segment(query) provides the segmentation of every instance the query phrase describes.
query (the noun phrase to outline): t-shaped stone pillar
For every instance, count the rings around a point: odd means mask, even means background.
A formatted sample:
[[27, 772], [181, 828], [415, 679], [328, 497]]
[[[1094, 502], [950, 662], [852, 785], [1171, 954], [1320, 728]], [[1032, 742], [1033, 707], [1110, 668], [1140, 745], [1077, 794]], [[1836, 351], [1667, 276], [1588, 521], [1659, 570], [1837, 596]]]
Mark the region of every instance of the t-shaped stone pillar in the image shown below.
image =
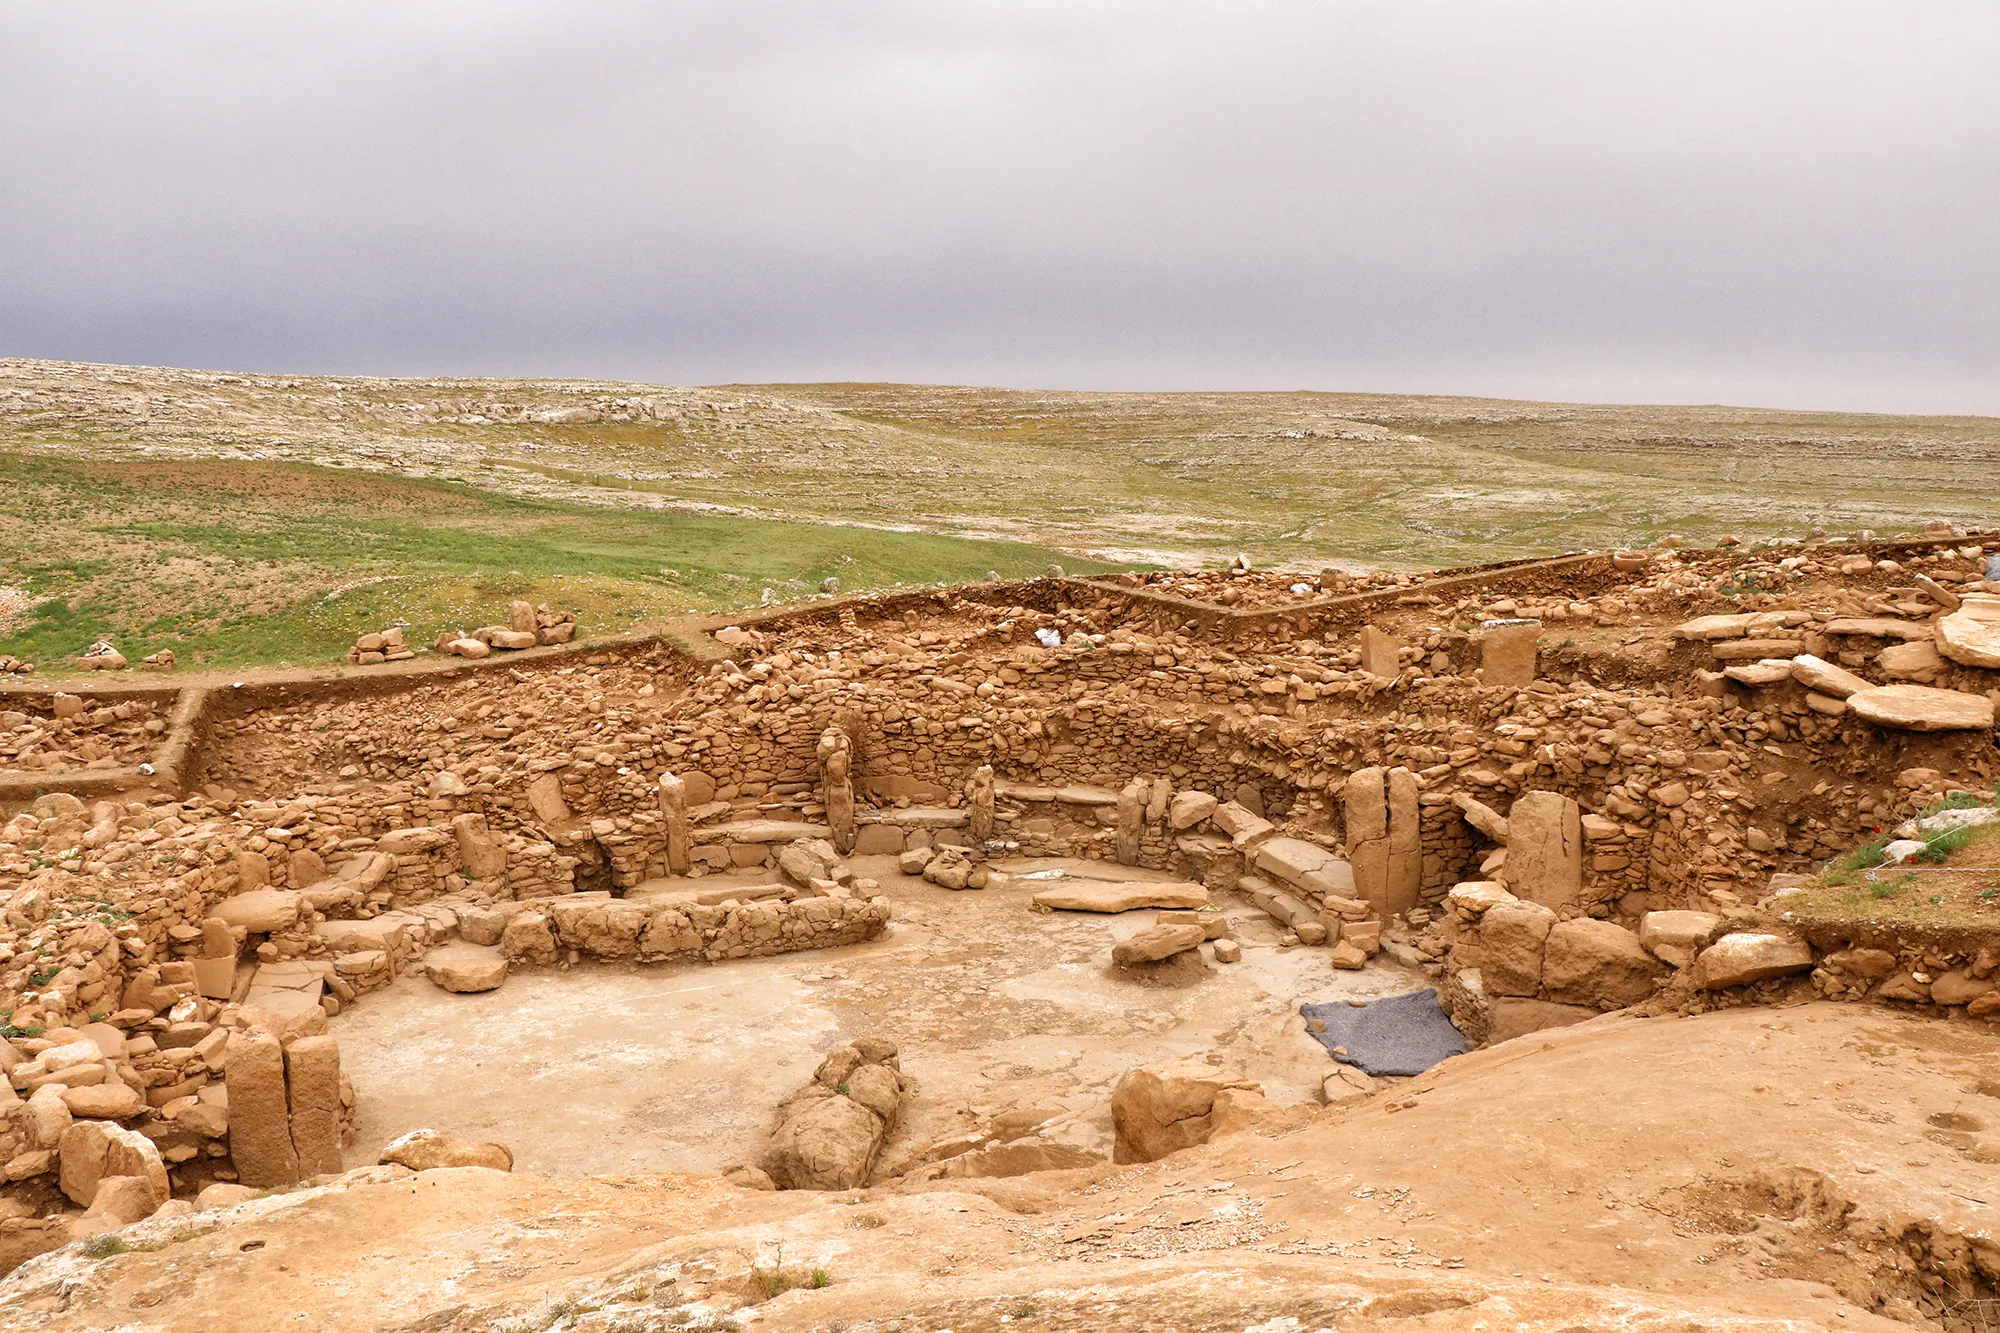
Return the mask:
[[1419, 903], [1421, 887], [1421, 861], [1419, 789], [1415, 774], [1406, 768], [1369, 767], [1353, 773], [1344, 787], [1347, 849], [1357, 897], [1369, 903], [1381, 918], [1408, 911]]
[[1538, 676], [1538, 645], [1542, 622], [1530, 619], [1487, 620], [1481, 625], [1482, 683], [1491, 686], [1523, 687], [1533, 682]]
[[1582, 888], [1583, 842], [1578, 803], [1554, 791], [1523, 792], [1513, 803], [1508, 816], [1508, 845], [1501, 879], [1517, 897], [1555, 910], [1578, 901]]
[[851, 775], [853, 742], [848, 732], [838, 725], [831, 725], [822, 733], [817, 752], [823, 775], [823, 802], [835, 846], [844, 855], [853, 853], [857, 836], [854, 799]]
[[1149, 787], [1149, 783], [1135, 779], [1119, 792], [1116, 810], [1116, 860], [1122, 865], [1137, 866], [1140, 862], [1143, 822]]
[[691, 858], [691, 838], [687, 807], [686, 785], [683, 779], [673, 773], [665, 773], [658, 779], [658, 794], [667, 842], [667, 861], [669, 873], [683, 875], [689, 872]]
[[1400, 673], [1400, 645], [1396, 638], [1370, 625], [1364, 625], [1360, 632], [1359, 643], [1362, 669], [1372, 675], [1393, 679]]
[[989, 765], [981, 765], [974, 772], [968, 785], [969, 833], [975, 846], [980, 846], [993, 837], [995, 822], [995, 784], [993, 768]]

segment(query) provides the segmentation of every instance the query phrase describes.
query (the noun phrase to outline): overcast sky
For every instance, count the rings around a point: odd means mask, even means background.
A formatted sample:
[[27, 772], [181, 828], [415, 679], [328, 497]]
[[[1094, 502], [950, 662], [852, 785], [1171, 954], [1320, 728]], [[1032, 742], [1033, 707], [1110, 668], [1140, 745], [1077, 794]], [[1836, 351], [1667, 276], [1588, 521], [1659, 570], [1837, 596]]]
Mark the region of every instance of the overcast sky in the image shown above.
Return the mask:
[[695, 382], [856, 379], [1100, 388], [1305, 388], [2000, 414], [2000, 4], [1993, 0], [1463, 0], [1048, 0], [748, 0], [63, 3], [0, 0], [0, 355], [296, 372], [578, 375]]

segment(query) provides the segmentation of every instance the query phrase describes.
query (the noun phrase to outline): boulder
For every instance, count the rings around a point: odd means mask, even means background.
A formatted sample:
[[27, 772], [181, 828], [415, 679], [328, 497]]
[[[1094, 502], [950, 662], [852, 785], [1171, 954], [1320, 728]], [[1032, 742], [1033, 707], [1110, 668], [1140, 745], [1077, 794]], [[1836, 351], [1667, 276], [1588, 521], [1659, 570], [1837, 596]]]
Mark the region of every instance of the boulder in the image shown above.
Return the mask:
[[267, 934], [283, 930], [297, 923], [301, 911], [302, 895], [293, 889], [260, 888], [232, 895], [217, 903], [208, 915], [221, 920], [229, 926], [254, 934]]
[[206, 1211], [231, 1207], [256, 1197], [260, 1191], [248, 1186], [227, 1182], [214, 1182], [201, 1189], [193, 1201], [197, 1210]]
[[1995, 989], [1995, 982], [1990, 979], [1974, 979], [1962, 968], [1947, 971], [1937, 976], [1932, 983], [1931, 996], [1933, 1002], [1942, 1005], [1966, 1005]]
[[1487, 1043], [1497, 1043], [1544, 1030], [1570, 1025], [1600, 1016], [1597, 1007], [1518, 997], [1496, 997], [1491, 1001], [1487, 1016]]
[[94, 1201], [100, 1181], [108, 1177], [137, 1176], [151, 1181], [158, 1202], [171, 1196], [166, 1168], [155, 1143], [144, 1135], [104, 1121], [75, 1121], [63, 1134], [58, 1151], [59, 1167], [58, 1182], [63, 1194], [76, 1203], [88, 1208]]
[[1180, 881], [1138, 881], [1116, 882], [1076, 881], [1038, 892], [1032, 900], [1036, 906], [1053, 910], [1114, 913], [1145, 908], [1198, 909], [1209, 905], [1209, 894], [1202, 885]]
[[1169, 807], [1167, 821], [1172, 830], [1182, 831], [1193, 827], [1211, 816], [1219, 806], [1217, 798], [1204, 792], [1194, 791], [1182, 791], [1174, 794]]
[[983, 886], [984, 880], [978, 885], [973, 884], [975, 864], [966, 853], [957, 847], [946, 846], [938, 849], [925, 865], [922, 872], [922, 878], [943, 888], [954, 890]]
[[1111, 961], [1117, 966], [1126, 967], [1143, 962], [1159, 961], [1199, 947], [1205, 941], [1205, 931], [1201, 925], [1154, 925], [1114, 945]]
[[778, 857], [778, 871], [801, 888], [809, 888], [815, 880], [832, 879], [840, 858], [832, 844], [822, 839], [800, 840], [784, 847]]
[[85, 1213], [70, 1223], [69, 1234], [75, 1239], [124, 1228], [146, 1220], [158, 1210], [165, 1199], [164, 1192], [149, 1177], [132, 1175], [105, 1176], [98, 1184], [93, 1200]]
[[1329, 965], [1336, 970], [1358, 971], [1364, 969], [1370, 954], [1355, 941], [1343, 937], [1333, 945], [1328, 954]]
[[476, 993], [498, 989], [507, 977], [507, 956], [498, 948], [460, 942], [432, 950], [423, 958], [425, 973], [433, 983], [446, 990], [457, 993]]
[[1232, 1076], [1203, 1061], [1183, 1060], [1132, 1069], [1123, 1074], [1113, 1090], [1111, 1107], [1114, 1131], [1114, 1161], [1121, 1164], [1155, 1161], [1176, 1151], [1207, 1142], [1218, 1129], [1217, 1101], [1230, 1091], [1262, 1094], [1258, 1084]]
[[1886, 674], [1900, 679], [1924, 682], [1934, 680], [1943, 668], [1943, 660], [1934, 644], [1926, 642], [1895, 644], [1882, 650], [1876, 657], [1877, 664]]
[[385, 1146], [377, 1164], [397, 1164], [418, 1172], [446, 1168], [479, 1167], [501, 1171], [512, 1171], [513, 1155], [506, 1146], [493, 1142], [476, 1143], [448, 1137], [433, 1129], [422, 1128], [403, 1135]]
[[1992, 698], [1960, 691], [1905, 684], [1871, 688], [1852, 695], [1847, 702], [1854, 714], [1863, 720], [1884, 728], [1925, 732], [1956, 730], [1992, 730], [1995, 720], [1995, 707]]
[[63, 1100], [74, 1118], [98, 1120], [123, 1120], [137, 1115], [146, 1108], [145, 1097], [124, 1082], [114, 1080], [91, 1086], [65, 1088], [62, 1094]]
[[1465, 881], [1455, 885], [1446, 896], [1446, 905], [1466, 917], [1482, 916], [1489, 908], [1520, 901], [1498, 881]]
[[1545, 940], [1542, 971], [1542, 996], [1550, 1001], [1584, 1006], [1623, 1007], [1648, 999], [1655, 991], [1654, 979], [1664, 970], [1661, 963], [1643, 948], [1637, 935], [1611, 922], [1581, 916], [1555, 924]]
[[1687, 967], [1693, 960], [1695, 950], [1722, 920], [1718, 915], [1694, 911], [1670, 910], [1645, 913], [1641, 920], [1638, 936], [1640, 944], [1657, 957], [1677, 968]]
[[1865, 980], [1880, 981], [1896, 970], [1896, 956], [1887, 950], [1863, 947], [1846, 949], [1826, 956], [1821, 964], [1829, 970]]
[[536, 964], [552, 964], [557, 960], [558, 948], [548, 919], [542, 912], [522, 911], [513, 916], [502, 932], [500, 948], [508, 960]]
[[780, 1189], [850, 1190], [865, 1184], [887, 1130], [881, 1116], [851, 1097], [837, 1094], [809, 1099], [784, 1120], [768, 1147], [762, 1168]]
[[1702, 951], [1696, 959], [1696, 983], [1701, 989], [1712, 990], [1747, 984], [1810, 970], [1815, 962], [1809, 945], [1793, 937], [1765, 932], [1736, 932], [1725, 935]]
[[1487, 992], [1494, 996], [1535, 997], [1541, 989], [1545, 944], [1556, 923], [1554, 912], [1538, 903], [1515, 901], [1489, 907], [1481, 918], [1478, 937], [1479, 967]]
[[1936, 621], [1936, 647], [1941, 654], [1964, 666], [2000, 670], [2000, 595], [1989, 593], [1968, 593], [1963, 597], [1959, 608]]

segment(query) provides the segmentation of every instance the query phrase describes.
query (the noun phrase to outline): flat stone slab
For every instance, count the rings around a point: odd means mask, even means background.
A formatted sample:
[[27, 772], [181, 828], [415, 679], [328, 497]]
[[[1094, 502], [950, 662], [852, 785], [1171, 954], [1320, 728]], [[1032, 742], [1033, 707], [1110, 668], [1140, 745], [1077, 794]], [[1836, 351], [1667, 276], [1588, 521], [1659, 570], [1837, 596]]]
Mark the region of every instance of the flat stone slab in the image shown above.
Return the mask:
[[1089, 806], [1116, 805], [1118, 793], [1106, 789], [1075, 785], [1059, 787], [1037, 786], [1001, 781], [995, 784], [995, 798], [1025, 803], [1060, 803]]
[[1992, 729], [1995, 723], [1995, 705], [1989, 697], [1962, 692], [1916, 685], [1891, 685], [1859, 691], [1848, 698], [1848, 707], [1861, 719], [1881, 727], [1922, 732]]
[[1792, 660], [1790, 674], [1809, 688], [1837, 699], [1845, 699], [1862, 690], [1874, 687], [1873, 683], [1849, 671], [1811, 655], [1800, 655]]
[[1053, 910], [1112, 913], [1148, 908], [1193, 909], [1208, 906], [1208, 891], [1200, 884], [1182, 882], [1075, 883], [1057, 886], [1037, 892], [1032, 900], [1036, 906]]
[[1942, 654], [1963, 665], [2000, 670], [2000, 596], [1988, 594], [1967, 594], [1959, 609], [1940, 619], [1936, 627], [1937, 647]]
[[908, 828], [920, 828], [929, 829], [966, 827], [970, 822], [970, 811], [936, 807], [916, 807], [907, 809], [878, 812], [873, 822]]
[[787, 884], [776, 882], [747, 885], [700, 886], [700, 882], [683, 879], [657, 879], [644, 882], [627, 891], [622, 901], [642, 903], [651, 906], [688, 905], [714, 906], [732, 900], [743, 902], [785, 897], [791, 890]]
[[1711, 640], [1743, 637], [1757, 617], [1755, 613], [1702, 615], [1675, 627], [1670, 633], [1670, 637], [1678, 639]]
[[1331, 851], [1299, 839], [1278, 837], [1269, 839], [1258, 847], [1255, 858], [1256, 867], [1296, 888], [1318, 895], [1354, 896], [1355, 881], [1349, 863]]
[[244, 1003], [290, 1017], [318, 1007], [325, 987], [321, 966], [299, 961], [260, 964], [254, 974]]
[[1929, 640], [1935, 636], [1931, 625], [1893, 618], [1876, 617], [1872, 618], [1840, 618], [1828, 622], [1822, 627], [1825, 634], [1848, 635], [1898, 639], [1906, 641]]
[[758, 843], [763, 844], [789, 842], [805, 839], [831, 837], [831, 828], [824, 824], [795, 821], [767, 820], [750, 820], [708, 826], [697, 830], [697, 841], [705, 844], [717, 842]]
[[260, 888], [236, 894], [221, 900], [210, 910], [210, 915], [219, 918], [229, 925], [242, 928], [250, 933], [265, 934], [284, 929], [297, 922], [300, 912], [301, 895], [297, 891], [275, 888]]
[[1060, 787], [1056, 790], [1055, 797], [1058, 803], [1087, 806], [1106, 806], [1115, 805], [1119, 798], [1117, 792], [1105, 789], [1076, 785]]
[[393, 953], [399, 941], [414, 934], [421, 941], [425, 933], [421, 919], [392, 911], [367, 920], [330, 920], [319, 922], [314, 928], [315, 934], [326, 941], [329, 951], [335, 954], [377, 950]]
[[426, 974], [434, 984], [445, 990], [456, 993], [477, 993], [497, 989], [507, 978], [507, 961], [500, 949], [464, 943], [455, 943], [430, 951], [423, 960]]
[[1791, 679], [1793, 675], [1793, 659], [1764, 659], [1755, 662], [1734, 664], [1723, 669], [1726, 677], [1739, 683], [1758, 687], [1774, 685]]
[[1781, 658], [1789, 660], [1804, 651], [1804, 641], [1799, 639], [1759, 639], [1718, 640], [1710, 644], [1711, 655], [1719, 661], [1750, 661]]

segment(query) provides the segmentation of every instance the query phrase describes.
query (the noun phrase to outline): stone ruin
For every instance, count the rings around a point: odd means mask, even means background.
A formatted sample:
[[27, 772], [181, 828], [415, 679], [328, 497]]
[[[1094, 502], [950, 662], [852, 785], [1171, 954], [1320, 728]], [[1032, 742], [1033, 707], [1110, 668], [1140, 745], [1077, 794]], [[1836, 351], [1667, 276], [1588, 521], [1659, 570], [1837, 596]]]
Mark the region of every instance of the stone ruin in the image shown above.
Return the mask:
[[[405, 973], [458, 993], [493, 989], [517, 969], [731, 959], [864, 943], [892, 928], [891, 902], [858, 857], [956, 892], [1015, 892], [1038, 910], [1157, 914], [1106, 957], [1131, 978], [1228, 966], [1243, 955], [1215, 906], [1247, 903], [1333, 971], [1393, 966], [1432, 986], [1470, 1041], [1496, 1041], [1628, 1006], [1680, 1009], [1761, 1001], [1802, 985], [1824, 996], [2000, 1011], [2000, 950], [1945, 942], [1815, 935], [1784, 922], [1783, 894], [1860, 839], [1956, 793], [1991, 804], [2000, 677], [2000, 538], [1940, 533], [1916, 541], [1605, 553], [1425, 575], [1228, 574], [1026, 581], [846, 598], [760, 612], [716, 629], [694, 653], [655, 640], [567, 646], [575, 623], [518, 603], [507, 628], [451, 639], [456, 657], [404, 670], [202, 687], [152, 681], [0, 685], [0, 1172], [0, 1261], [9, 1264], [81, 1236], [342, 1170], [358, 1103], [337, 1049], [339, 1014]], [[869, 1182], [908, 1092], [893, 1038], [868, 1034], [839, 1049], [780, 1111], [766, 1156], [730, 1177], [756, 1187], [847, 1188]], [[1147, 1160], [1268, 1112], [1261, 1093], [1213, 1066], [1136, 1069], [1113, 1101], [1119, 1160]], [[505, 1149], [421, 1132], [369, 1171], [512, 1162]], [[1021, 858], [1069, 858], [1096, 870], [1048, 884], [1014, 876]], [[1005, 1173], [1003, 1144], [921, 1166]], [[1330, 1099], [1369, 1082], [1346, 1069], [1328, 1079]]]

